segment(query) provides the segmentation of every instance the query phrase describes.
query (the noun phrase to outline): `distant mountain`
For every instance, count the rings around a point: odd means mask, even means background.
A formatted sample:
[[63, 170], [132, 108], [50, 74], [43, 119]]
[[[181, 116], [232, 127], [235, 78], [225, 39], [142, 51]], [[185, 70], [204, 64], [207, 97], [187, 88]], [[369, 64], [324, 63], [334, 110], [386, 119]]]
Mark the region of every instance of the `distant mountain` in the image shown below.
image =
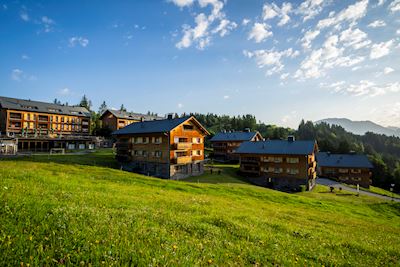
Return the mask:
[[323, 122], [333, 125], [338, 125], [342, 127], [347, 131], [351, 132], [355, 134], [362, 135], [367, 132], [371, 132], [379, 134], [384, 134], [388, 136], [395, 136], [400, 137], [400, 128], [396, 127], [385, 127], [370, 121], [354, 121], [344, 118], [329, 118], [323, 119], [315, 122], [316, 124]]

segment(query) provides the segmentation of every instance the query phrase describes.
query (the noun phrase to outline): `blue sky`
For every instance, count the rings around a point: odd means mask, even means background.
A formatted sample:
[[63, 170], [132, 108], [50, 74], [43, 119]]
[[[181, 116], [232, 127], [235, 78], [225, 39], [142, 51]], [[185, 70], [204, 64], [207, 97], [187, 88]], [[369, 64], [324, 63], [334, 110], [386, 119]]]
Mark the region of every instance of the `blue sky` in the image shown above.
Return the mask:
[[329, 117], [346, 117], [356, 120], [371, 120], [385, 125], [400, 126], [400, 0], [323, 1], [319, 0], [291, 1], [226, 0], [72, 1], [0, 1], [0, 95], [20, 98], [51, 101], [55, 98], [70, 104], [78, 103], [84, 93], [91, 99], [96, 110], [103, 99], [111, 108], [119, 108], [122, 103], [130, 110], [137, 112], [153, 111], [162, 114], [173, 112], [210, 112], [233, 115], [251, 113], [265, 123], [296, 127], [301, 119], [316, 120]]

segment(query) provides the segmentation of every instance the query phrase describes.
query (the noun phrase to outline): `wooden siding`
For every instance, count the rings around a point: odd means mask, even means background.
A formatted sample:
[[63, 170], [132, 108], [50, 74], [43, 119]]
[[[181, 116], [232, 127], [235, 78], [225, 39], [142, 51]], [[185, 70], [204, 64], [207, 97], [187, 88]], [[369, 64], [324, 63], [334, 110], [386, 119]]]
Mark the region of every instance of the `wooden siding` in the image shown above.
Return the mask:
[[133, 123], [138, 122], [140, 121], [138, 120], [128, 119], [124, 119], [118, 118], [113, 114], [111, 112], [107, 111], [107, 113], [102, 116], [102, 125], [103, 127], [107, 127], [114, 131], [118, 130], [127, 126]]
[[358, 168], [328, 167], [319, 167], [318, 171], [320, 176], [337, 180], [344, 183], [356, 185], [358, 184], [363, 187], [368, 188], [372, 182], [371, 179], [372, 174], [369, 168]]
[[22, 132], [29, 134], [40, 133], [52, 136], [58, 134], [69, 135], [73, 134], [78, 135], [88, 135], [90, 130], [90, 119], [86, 117], [82, 116], [60, 115], [61, 114], [43, 113], [26, 111], [10, 110], [5, 110], [3, 109], [1, 113], [2, 121], [1, 126], [2, 132], [6, 132], [18, 134], [22, 134]]

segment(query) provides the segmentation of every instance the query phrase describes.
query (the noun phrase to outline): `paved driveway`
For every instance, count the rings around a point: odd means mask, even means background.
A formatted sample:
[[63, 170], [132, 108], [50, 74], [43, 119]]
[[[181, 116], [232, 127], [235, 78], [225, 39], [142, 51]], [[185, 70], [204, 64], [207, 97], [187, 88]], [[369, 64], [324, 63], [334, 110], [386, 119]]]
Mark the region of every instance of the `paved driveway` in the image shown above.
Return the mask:
[[[316, 180], [317, 184], [319, 184], [327, 186], [332, 186], [336, 188], [342, 187], [341, 188], [344, 190], [352, 192], [357, 193], [357, 189], [344, 185], [340, 183], [339, 182], [324, 178], [317, 178]], [[366, 191], [364, 191], [360, 189], [359, 193], [361, 194], [359, 195], [366, 195], [376, 197], [389, 201], [393, 200], [392, 199], [391, 197], [385, 196], [378, 194]], [[400, 202], [400, 199], [396, 198], [393, 198], [394, 201], [399, 202]]]

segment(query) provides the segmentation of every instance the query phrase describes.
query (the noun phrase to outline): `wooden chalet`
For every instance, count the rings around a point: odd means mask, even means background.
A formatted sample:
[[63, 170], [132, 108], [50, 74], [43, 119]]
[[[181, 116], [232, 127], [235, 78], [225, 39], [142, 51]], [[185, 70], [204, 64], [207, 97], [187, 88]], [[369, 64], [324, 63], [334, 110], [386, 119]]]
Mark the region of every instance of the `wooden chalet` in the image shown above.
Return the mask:
[[286, 140], [271, 140], [255, 142], [243, 142], [241, 146], [235, 152], [240, 155], [240, 172], [252, 182], [256, 184], [273, 188], [285, 191], [299, 190], [303, 185], [307, 190], [311, 190], [315, 186], [316, 172], [316, 155], [318, 148], [316, 141], [297, 141], [291, 136]]
[[210, 134], [193, 116], [172, 119], [171, 114], [167, 119], [147, 121], [143, 121], [131, 124], [113, 133], [117, 140], [116, 145], [117, 154], [115, 158], [120, 162], [123, 169], [152, 176], [169, 179], [180, 179], [191, 176], [202, 175], [204, 168], [204, 137]]
[[123, 111], [117, 110], [108, 109], [101, 115], [100, 120], [102, 121], [102, 125], [103, 127], [107, 127], [114, 131], [121, 129], [133, 123], [143, 121], [147, 121], [165, 119], [162, 117], [156, 116], [137, 113]]
[[25, 100], [6, 97], [0, 97], [0, 135], [18, 139], [18, 151], [39, 151], [44, 152], [56, 147], [71, 149], [88, 148], [93, 145], [92, 138], [89, 136], [90, 132], [90, 113], [86, 108], [77, 106], [69, 106], [29, 100]]
[[369, 188], [371, 181], [371, 177], [372, 175], [371, 170], [373, 166], [365, 155], [353, 154], [332, 154], [328, 152], [321, 152], [317, 154], [317, 159], [318, 171], [319, 177], [334, 179], [340, 182], [354, 185], [358, 184], [363, 187]]
[[213, 158], [220, 161], [227, 162], [235, 162], [239, 161], [239, 155], [234, 153], [237, 148], [245, 141], [260, 141], [263, 139], [261, 135], [258, 131], [251, 132], [250, 129], [245, 129], [245, 131], [226, 131], [220, 132], [213, 136], [210, 140], [213, 150]]

